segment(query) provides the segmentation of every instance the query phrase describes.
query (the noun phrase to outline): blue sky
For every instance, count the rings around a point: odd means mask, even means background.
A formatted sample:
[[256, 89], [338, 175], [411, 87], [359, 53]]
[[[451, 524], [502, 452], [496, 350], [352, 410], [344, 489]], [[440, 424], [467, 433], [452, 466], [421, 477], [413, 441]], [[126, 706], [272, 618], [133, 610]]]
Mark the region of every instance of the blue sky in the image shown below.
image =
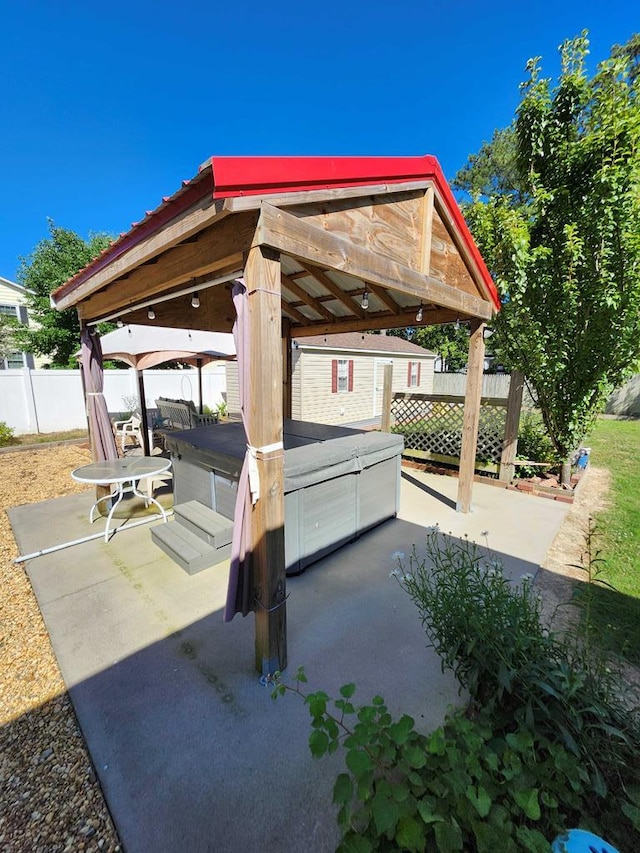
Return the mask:
[[311, 3], [183, 0], [98, 3], [0, 0], [0, 276], [15, 280], [20, 256], [27, 256], [47, 234], [47, 218], [86, 237], [91, 230], [118, 234], [196, 173], [199, 165], [213, 154], [436, 155], [449, 179], [497, 128], [507, 125], [515, 113], [527, 58], [541, 54], [546, 75], [558, 72], [558, 44], [588, 28], [591, 42], [590, 68], [608, 55], [611, 45], [625, 42], [640, 26], [638, 2], [469, 2], [396, 0]]

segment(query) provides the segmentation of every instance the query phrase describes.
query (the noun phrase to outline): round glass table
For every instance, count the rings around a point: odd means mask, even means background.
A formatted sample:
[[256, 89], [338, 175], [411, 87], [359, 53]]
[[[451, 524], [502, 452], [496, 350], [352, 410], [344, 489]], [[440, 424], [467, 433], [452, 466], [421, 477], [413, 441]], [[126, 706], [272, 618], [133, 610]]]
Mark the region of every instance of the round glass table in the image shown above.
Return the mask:
[[161, 505], [152, 495], [140, 491], [139, 484], [141, 480], [150, 479], [169, 470], [171, 461], [161, 457], [151, 457], [141, 456], [94, 462], [71, 471], [72, 478], [78, 482], [117, 487], [114, 491], [97, 499], [91, 508], [89, 515], [90, 524], [94, 521], [94, 513], [101, 502], [113, 500], [107, 519], [105, 531], [105, 543], [109, 538], [110, 523], [116, 509], [126, 495], [131, 494], [144, 500], [146, 507], [150, 502], [157, 506], [163, 519], [167, 522], [167, 514]]

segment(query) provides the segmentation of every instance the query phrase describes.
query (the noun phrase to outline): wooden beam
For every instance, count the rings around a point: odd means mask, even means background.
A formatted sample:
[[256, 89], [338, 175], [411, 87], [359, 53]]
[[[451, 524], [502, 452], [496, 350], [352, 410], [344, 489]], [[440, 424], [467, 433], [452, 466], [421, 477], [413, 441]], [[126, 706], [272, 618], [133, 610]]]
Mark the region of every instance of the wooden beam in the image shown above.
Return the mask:
[[420, 261], [419, 270], [425, 275], [429, 275], [430, 271], [431, 246], [432, 242], [432, 232], [434, 201], [434, 189], [432, 185], [425, 192], [422, 207], [422, 227], [420, 257]]
[[[315, 322], [300, 326], [296, 325], [292, 326], [292, 333], [293, 337], [329, 334], [357, 331], [370, 331], [382, 329], [403, 328], [416, 325], [416, 309], [414, 308], [410, 311], [403, 311], [397, 315], [392, 315], [386, 312], [382, 312], [368, 315], [363, 319], [336, 319], [333, 323]], [[440, 309], [433, 311], [423, 310], [423, 320], [421, 325], [437, 325], [447, 323], [453, 323], [458, 319], [463, 319], [455, 312]]]
[[55, 305], [61, 310], [77, 304], [95, 292], [132, 271], [141, 265], [150, 262], [160, 254], [190, 238], [197, 233], [229, 215], [229, 211], [225, 209], [223, 203], [213, 200], [210, 193], [206, 193], [203, 197], [158, 232], [142, 240], [136, 245], [58, 300]]
[[393, 184], [380, 184], [365, 186], [294, 192], [290, 193], [241, 196], [226, 199], [224, 208], [233, 213], [252, 209], [259, 209], [264, 202], [276, 207], [281, 207], [332, 202], [355, 198], [386, 196], [410, 191], [421, 190], [433, 185], [431, 181], [420, 180], [412, 182]]
[[507, 409], [504, 438], [500, 464], [499, 479], [504, 482], [509, 482], [513, 479], [515, 471], [515, 461], [517, 449], [518, 432], [524, 385], [524, 375], [518, 370], [511, 373], [507, 405]]
[[[287, 667], [286, 625], [286, 590], [284, 536], [284, 480], [282, 358], [281, 294], [281, 274], [279, 257], [274, 252], [262, 247], [254, 247], [249, 251], [244, 272], [245, 283], [247, 290], [251, 348], [249, 360], [249, 387], [253, 389], [247, 414], [247, 439], [257, 450], [257, 465], [260, 482], [260, 496], [251, 512], [251, 554], [256, 604], [255, 621], [255, 645], [256, 669], [263, 675], [271, 675]], [[259, 451], [263, 448], [280, 444], [280, 449]]]
[[[324, 271], [308, 262], [304, 262], [298, 259], [301, 264], [307, 273], [319, 283], [340, 302], [353, 314], [362, 318], [365, 316], [365, 310], [355, 302], [353, 298], [339, 287], [336, 283], [332, 281]], [[319, 228], [320, 233], [324, 233]], [[294, 216], [290, 218], [296, 219]]]
[[304, 324], [309, 322], [308, 318], [294, 307], [287, 302], [283, 297], [281, 300], [282, 310], [287, 313], [291, 317], [298, 322]]
[[141, 266], [125, 278], [114, 281], [106, 288], [86, 298], [77, 308], [81, 316], [88, 321], [112, 314], [116, 310], [129, 307], [139, 302], [184, 286], [193, 278], [219, 272], [224, 269], [242, 269], [242, 253], [249, 247], [255, 228], [255, 214], [250, 213], [240, 217], [228, 217], [217, 225], [201, 233], [197, 241], [184, 243], [169, 250], [153, 264]]
[[467, 367], [465, 401], [464, 407], [458, 490], [456, 510], [465, 514], [470, 511], [477, 444], [484, 361], [484, 334], [485, 324], [476, 320], [471, 323], [471, 333], [469, 341], [469, 354]]
[[282, 281], [289, 290], [296, 295], [299, 299], [310, 307], [318, 314], [326, 319], [331, 321], [335, 319], [335, 315], [313, 296], [309, 294], [294, 280], [286, 274], [282, 273]]
[[434, 199], [435, 207], [440, 217], [456, 247], [477, 288], [484, 294], [488, 301], [491, 299], [483, 277], [466, 243], [460, 236], [456, 225], [453, 220], [447, 205], [435, 194]]
[[309, 263], [315, 268], [334, 269], [379, 286], [409, 294], [424, 302], [430, 302], [468, 316], [489, 320], [493, 315], [493, 305], [488, 301], [456, 289], [375, 252], [355, 245], [268, 204], [263, 204], [253, 244], [267, 245], [293, 257], [306, 267]]
[[395, 301], [388, 291], [374, 284], [368, 282], [368, 286], [371, 292], [394, 314], [400, 314], [401, 310], [400, 306]]

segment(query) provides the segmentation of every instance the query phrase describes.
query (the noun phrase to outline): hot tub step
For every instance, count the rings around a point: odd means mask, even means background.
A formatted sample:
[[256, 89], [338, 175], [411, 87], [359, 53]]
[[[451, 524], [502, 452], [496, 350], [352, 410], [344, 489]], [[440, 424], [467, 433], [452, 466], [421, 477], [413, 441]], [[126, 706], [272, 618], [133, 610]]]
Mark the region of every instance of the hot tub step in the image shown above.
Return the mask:
[[174, 506], [174, 515], [178, 523], [212, 547], [218, 549], [231, 544], [233, 529], [233, 521], [227, 518], [196, 500], [192, 500]]
[[193, 574], [213, 566], [229, 558], [231, 548], [230, 544], [218, 548], [212, 547], [176, 520], [165, 524], [159, 525], [151, 529], [152, 541], [188, 573]]

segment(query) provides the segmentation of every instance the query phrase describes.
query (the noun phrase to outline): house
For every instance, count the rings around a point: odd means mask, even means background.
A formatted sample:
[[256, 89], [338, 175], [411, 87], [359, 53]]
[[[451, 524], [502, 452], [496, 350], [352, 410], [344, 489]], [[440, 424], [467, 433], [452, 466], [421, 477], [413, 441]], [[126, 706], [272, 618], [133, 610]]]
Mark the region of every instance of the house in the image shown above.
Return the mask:
[[[432, 393], [435, 354], [417, 345], [396, 336], [356, 332], [347, 332], [326, 336], [309, 336], [293, 337], [291, 347], [291, 417], [296, 420], [328, 424], [353, 424], [379, 420], [382, 410], [382, 394], [384, 365], [393, 365], [393, 392]], [[239, 397], [236, 361], [227, 364], [227, 405], [230, 413], [239, 413]]]
[[[22, 323], [28, 326], [29, 322], [26, 305], [26, 288], [20, 285], [0, 276], [0, 314], [15, 318]], [[10, 354], [5, 358], [0, 358], [0, 369], [18, 369], [26, 367], [33, 369], [35, 365], [33, 356], [25, 352], [16, 351]]]

